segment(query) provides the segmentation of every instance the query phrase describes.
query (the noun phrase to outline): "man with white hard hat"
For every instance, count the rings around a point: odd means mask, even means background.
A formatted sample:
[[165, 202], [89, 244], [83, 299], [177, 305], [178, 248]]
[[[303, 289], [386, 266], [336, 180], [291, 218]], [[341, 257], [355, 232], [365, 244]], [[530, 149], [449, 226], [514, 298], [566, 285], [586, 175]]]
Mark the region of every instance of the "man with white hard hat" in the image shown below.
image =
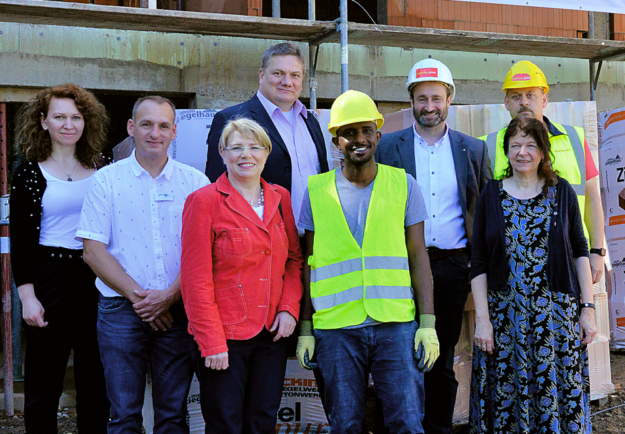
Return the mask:
[[450, 129], [445, 122], [451, 103], [455, 95], [455, 87], [451, 73], [447, 66], [435, 59], [424, 59], [414, 65], [408, 77], [407, 86], [415, 121], [412, 127], [382, 136], [375, 158], [380, 163], [402, 168], [415, 177], [423, 194], [430, 219], [425, 222], [425, 238], [434, 284], [434, 309], [436, 317], [436, 331], [440, 344], [440, 357], [429, 372], [425, 373], [425, 416], [423, 424], [425, 433], [452, 433], [452, 420], [458, 385], [453, 369], [454, 350], [460, 336], [464, 307], [470, 290], [469, 281], [469, 266], [473, 221], [477, 199], [480, 192], [492, 175], [485, 142]]
[[[323, 403], [333, 433], [361, 434], [365, 413], [366, 391], [370, 373], [375, 383], [376, 394], [381, 403], [387, 428], [393, 433], [423, 433], [423, 370], [435, 362], [439, 352], [434, 323], [432, 296], [432, 279], [423, 236], [423, 223], [427, 215], [422, 195], [413, 177], [399, 169], [375, 163], [374, 154], [381, 134], [378, 130], [384, 121], [371, 98], [361, 92], [347, 91], [336, 99], [332, 106], [329, 128], [335, 144], [346, 158], [344, 167], [309, 178], [300, 216], [300, 226], [305, 229], [306, 253], [301, 321], [297, 355], [302, 367], [311, 369], [315, 363], [324, 386]], [[416, 305], [420, 316], [416, 322]]]
[[[511, 67], [505, 78], [502, 89], [505, 93], [504, 103], [513, 119], [519, 116], [532, 117], [543, 122], [550, 138], [553, 168], [570, 183], [576, 192], [581, 212], [583, 216], [584, 230], [589, 242], [591, 267], [593, 283], [600, 282], [603, 273], [605, 252], [604, 245], [604, 218], [598, 188], [598, 172], [588, 146], [583, 128], [560, 124], [549, 120], [543, 113], [548, 103], [549, 87], [544, 73], [534, 64], [528, 61], [520, 61]], [[503, 149], [503, 139], [507, 127], [481, 138], [486, 140], [491, 161], [494, 167], [495, 178], [500, 178], [509, 163]]]

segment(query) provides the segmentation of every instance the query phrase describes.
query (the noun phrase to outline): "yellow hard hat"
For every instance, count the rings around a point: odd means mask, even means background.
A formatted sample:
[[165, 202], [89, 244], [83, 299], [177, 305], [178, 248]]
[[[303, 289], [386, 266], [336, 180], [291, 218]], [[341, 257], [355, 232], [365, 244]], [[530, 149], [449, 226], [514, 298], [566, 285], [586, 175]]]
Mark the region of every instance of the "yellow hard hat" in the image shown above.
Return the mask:
[[527, 61], [520, 61], [511, 67], [505, 78], [502, 90], [505, 92], [509, 89], [513, 89], [534, 87], [538, 87], [543, 89], [546, 94], [550, 91], [544, 74], [534, 63]]
[[384, 118], [379, 112], [373, 100], [367, 95], [359, 91], [349, 90], [339, 96], [334, 102], [331, 108], [330, 121], [328, 125], [329, 132], [336, 137], [336, 131], [342, 126], [354, 123], [371, 121], [376, 123], [378, 130], [384, 125]]

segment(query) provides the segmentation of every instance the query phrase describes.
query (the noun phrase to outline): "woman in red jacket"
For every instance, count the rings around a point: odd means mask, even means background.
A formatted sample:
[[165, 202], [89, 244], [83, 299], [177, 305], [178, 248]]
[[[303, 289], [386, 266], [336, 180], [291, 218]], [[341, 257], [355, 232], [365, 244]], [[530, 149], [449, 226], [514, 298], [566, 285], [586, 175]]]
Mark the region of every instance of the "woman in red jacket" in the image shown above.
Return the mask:
[[288, 191], [280, 186], [269, 184], [260, 177], [271, 149], [271, 141], [262, 127], [252, 120], [241, 118], [228, 122], [220, 138], [220, 154], [228, 170], [216, 182], [193, 193], [187, 199], [183, 214], [181, 274], [181, 290], [189, 321], [189, 331], [194, 337], [193, 348], [200, 387], [202, 413], [206, 423], [206, 433], [275, 433], [276, 417], [281, 398], [287, 358], [286, 337], [292, 334], [297, 320], [302, 292], [301, 274], [302, 255]]

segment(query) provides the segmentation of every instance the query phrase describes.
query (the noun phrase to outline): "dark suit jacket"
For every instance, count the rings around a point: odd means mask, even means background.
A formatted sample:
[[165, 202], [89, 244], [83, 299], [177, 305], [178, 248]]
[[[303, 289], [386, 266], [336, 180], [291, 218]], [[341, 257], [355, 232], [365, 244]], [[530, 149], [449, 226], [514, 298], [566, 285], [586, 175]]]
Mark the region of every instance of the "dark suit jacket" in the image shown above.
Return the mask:
[[[469, 247], [472, 241], [473, 224], [477, 200], [481, 191], [493, 176], [485, 142], [471, 137], [459, 132], [449, 129], [449, 135], [457, 180], [460, 201], [468, 239]], [[375, 154], [375, 160], [380, 163], [404, 169], [408, 173], [416, 177], [414, 142], [414, 133], [413, 126], [409, 128], [382, 136]]]
[[[225, 124], [231, 119], [237, 117], [245, 117], [255, 120], [267, 131], [272, 143], [272, 149], [261, 176], [267, 182], [279, 185], [291, 191], [291, 183], [292, 175], [291, 160], [286, 146], [278, 131], [266, 110], [256, 95], [244, 103], [223, 110], [215, 114], [207, 140], [208, 147], [206, 168], [205, 172], [211, 182], [214, 182], [227, 170], [219, 153], [219, 140]], [[316, 148], [319, 159], [321, 172], [328, 172], [328, 166], [326, 149], [324, 140], [319, 123], [314, 115], [310, 113], [308, 117], [304, 119]]]

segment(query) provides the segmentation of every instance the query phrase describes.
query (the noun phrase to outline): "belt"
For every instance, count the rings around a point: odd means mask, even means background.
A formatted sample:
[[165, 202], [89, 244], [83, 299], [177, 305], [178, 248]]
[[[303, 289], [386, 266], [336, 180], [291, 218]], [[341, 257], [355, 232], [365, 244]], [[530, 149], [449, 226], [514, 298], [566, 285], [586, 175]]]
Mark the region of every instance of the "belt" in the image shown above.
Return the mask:
[[466, 248], [448, 249], [440, 249], [436, 247], [428, 247], [427, 250], [429, 257], [430, 261], [432, 261], [440, 259], [459, 253], [466, 251]]
[[53, 247], [49, 246], [39, 245], [39, 251], [40, 257], [45, 258], [51, 258], [59, 260], [78, 260], [82, 262], [83, 253], [82, 249], [77, 250], [64, 248], [60, 247]]

